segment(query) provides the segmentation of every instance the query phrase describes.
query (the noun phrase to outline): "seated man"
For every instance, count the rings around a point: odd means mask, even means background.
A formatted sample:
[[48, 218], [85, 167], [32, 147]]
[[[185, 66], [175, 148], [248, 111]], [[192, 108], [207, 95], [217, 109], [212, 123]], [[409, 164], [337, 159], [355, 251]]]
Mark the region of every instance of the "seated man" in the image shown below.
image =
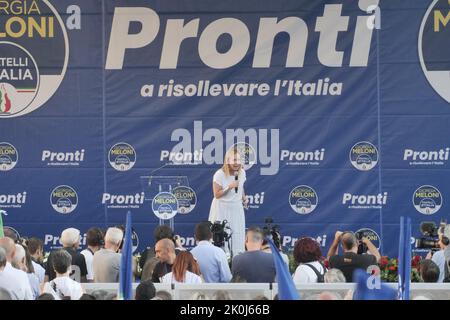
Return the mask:
[[263, 242], [263, 231], [258, 227], [251, 227], [247, 230], [246, 237], [246, 244], [247, 251], [240, 254], [234, 257], [232, 263], [232, 272], [233, 278], [239, 278], [244, 280], [248, 283], [269, 283], [274, 282], [275, 276], [275, 270], [273, 254], [264, 252], [261, 250]]
[[169, 239], [162, 239], [156, 243], [155, 247], [156, 257], [159, 261], [155, 266], [152, 276], [152, 281], [155, 283], [160, 283], [162, 277], [172, 271], [172, 266], [174, 263], [176, 257], [175, 246], [173, 241]]
[[[369, 266], [377, 264], [381, 257], [381, 256], [378, 250], [368, 239], [364, 238], [360, 241], [368, 247], [368, 254], [358, 254], [358, 247], [359, 243], [354, 233], [352, 232], [343, 232], [337, 231], [335, 235], [335, 239], [328, 252], [329, 266], [331, 268], [336, 268], [342, 271], [346, 279], [346, 282], [353, 282], [353, 274], [356, 269], [363, 269], [365, 272]], [[343, 255], [337, 255], [339, 243], [340, 243], [344, 252]]]

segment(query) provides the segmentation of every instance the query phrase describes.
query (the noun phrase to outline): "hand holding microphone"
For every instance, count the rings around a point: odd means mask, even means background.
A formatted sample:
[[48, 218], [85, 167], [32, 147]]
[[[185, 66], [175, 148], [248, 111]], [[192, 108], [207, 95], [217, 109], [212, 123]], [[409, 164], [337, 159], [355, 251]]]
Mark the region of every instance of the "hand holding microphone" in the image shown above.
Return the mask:
[[235, 187], [235, 193], [236, 193], [238, 192], [238, 182], [239, 184], [238, 179], [239, 173], [240, 172], [236, 171], [234, 172], [235, 180], [235, 181], [237, 184]]

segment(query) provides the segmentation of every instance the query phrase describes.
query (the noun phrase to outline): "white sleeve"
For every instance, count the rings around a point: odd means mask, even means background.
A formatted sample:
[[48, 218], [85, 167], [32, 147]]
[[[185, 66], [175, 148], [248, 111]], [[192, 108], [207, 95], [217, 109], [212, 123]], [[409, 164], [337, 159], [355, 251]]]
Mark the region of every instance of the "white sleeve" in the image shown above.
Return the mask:
[[294, 274], [293, 279], [295, 284], [302, 283], [309, 283], [310, 281], [309, 277], [305, 268], [309, 268], [301, 265], [299, 266], [298, 266]]
[[224, 176], [224, 174], [222, 170], [218, 170], [218, 172], [217, 170], [213, 177], [213, 182], [215, 182], [221, 186], [223, 186]]
[[34, 300], [33, 293], [28, 277], [24, 271], [23, 275], [22, 280], [25, 293], [25, 300]]

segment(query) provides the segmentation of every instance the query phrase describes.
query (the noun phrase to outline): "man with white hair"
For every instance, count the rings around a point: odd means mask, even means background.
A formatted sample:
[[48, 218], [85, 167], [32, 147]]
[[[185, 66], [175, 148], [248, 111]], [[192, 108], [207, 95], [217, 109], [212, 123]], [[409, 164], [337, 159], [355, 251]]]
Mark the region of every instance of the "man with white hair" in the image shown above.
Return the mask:
[[[87, 282], [87, 269], [85, 259], [83, 255], [76, 250], [79, 248], [80, 242], [80, 230], [73, 228], [69, 228], [64, 230], [61, 234], [60, 241], [63, 246], [63, 249], [67, 251], [71, 255], [72, 259], [72, 269], [75, 274], [72, 278], [77, 281], [82, 282]], [[46, 271], [46, 282], [54, 279], [56, 275], [52, 261], [52, 254], [51, 252], [47, 260]]]
[[21, 270], [14, 268], [11, 264], [14, 258], [16, 249], [15, 245], [13, 240], [7, 237], [2, 237], [4, 238], [0, 238], [0, 287], [7, 289], [11, 295], [14, 300], [32, 300], [33, 296], [29, 281], [27, 276], [25, 272]]
[[122, 254], [118, 253], [121, 243], [123, 239], [123, 234], [122, 230], [118, 228], [112, 227], [107, 230], [105, 237], [105, 241], [104, 248], [99, 250], [100, 251], [95, 252], [93, 260], [94, 282], [101, 283], [114, 283], [119, 282], [119, 278], [121, 255]]
[[[13, 267], [20, 270], [24, 271], [27, 275], [31, 289], [32, 289], [33, 297], [35, 300], [39, 296], [40, 292], [39, 280], [37, 276], [35, 275], [33, 271], [30, 271], [27, 265], [27, 254], [25, 248], [19, 244], [15, 244], [16, 251], [12, 263]], [[31, 265], [31, 257], [29, 261]]]

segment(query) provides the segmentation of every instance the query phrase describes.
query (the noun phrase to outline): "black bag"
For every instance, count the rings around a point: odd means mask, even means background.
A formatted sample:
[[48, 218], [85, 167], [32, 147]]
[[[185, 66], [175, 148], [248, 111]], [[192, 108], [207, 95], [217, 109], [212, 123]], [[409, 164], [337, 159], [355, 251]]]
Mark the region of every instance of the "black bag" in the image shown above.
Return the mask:
[[308, 263], [304, 264], [305, 265], [309, 267], [313, 270], [317, 277], [317, 283], [324, 283], [324, 276], [327, 271], [323, 264], [320, 262], [319, 262], [321, 265], [324, 271], [322, 275], [313, 265]]

